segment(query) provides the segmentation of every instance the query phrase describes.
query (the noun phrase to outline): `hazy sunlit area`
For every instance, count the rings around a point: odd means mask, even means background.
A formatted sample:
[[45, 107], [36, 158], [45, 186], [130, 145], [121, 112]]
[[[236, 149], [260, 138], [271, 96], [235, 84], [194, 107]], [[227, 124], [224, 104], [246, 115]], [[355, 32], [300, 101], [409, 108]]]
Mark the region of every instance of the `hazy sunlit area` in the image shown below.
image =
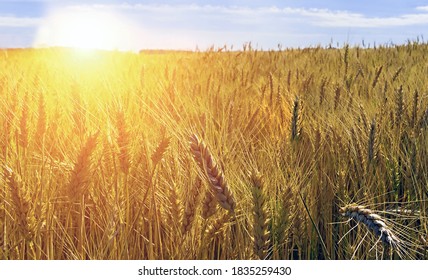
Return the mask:
[[[428, 7], [417, 1], [185, 1], [1, 1], [0, 13], [0, 260], [428, 260], [428, 90], [427, 67], [428, 45], [424, 37], [428, 26]], [[284, 275], [285, 270], [271, 268], [264, 275]], [[236, 269], [236, 275], [245, 275], [245, 269]]]
[[91, 49], [108, 50], [131, 50], [138, 51], [137, 46], [139, 39], [137, 29], [131, 22], [127, 22], [123, 16], [121, 16], [113, 11], [97, 11], [95, 8], [89, 9], [75, 7], [66, 9], [57, 8], [52, 9], [42, 20], [37, 32], [34, 44], [35, 47], [45, 47], [54, 46], [65, 47], [89, 50]]

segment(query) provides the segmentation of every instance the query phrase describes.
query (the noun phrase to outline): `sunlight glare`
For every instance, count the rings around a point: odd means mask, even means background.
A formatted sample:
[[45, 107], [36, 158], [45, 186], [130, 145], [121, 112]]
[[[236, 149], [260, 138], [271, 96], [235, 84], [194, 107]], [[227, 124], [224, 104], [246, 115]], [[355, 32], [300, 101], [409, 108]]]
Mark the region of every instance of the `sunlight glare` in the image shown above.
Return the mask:
[[112, 12], [91, 10], [75, 9], [68, 9], [66, 10], [53, 10], [45, 19], [42, 25], [39, 29], [34, 45], [35, 47], [56, 46], [67, 47], [79, 49], [122, 50], [137, 50], [136, 43], [132, 38], [136, 36], [131, 33], [136, 30], [131, 23], [126, 21], [117, 14]]

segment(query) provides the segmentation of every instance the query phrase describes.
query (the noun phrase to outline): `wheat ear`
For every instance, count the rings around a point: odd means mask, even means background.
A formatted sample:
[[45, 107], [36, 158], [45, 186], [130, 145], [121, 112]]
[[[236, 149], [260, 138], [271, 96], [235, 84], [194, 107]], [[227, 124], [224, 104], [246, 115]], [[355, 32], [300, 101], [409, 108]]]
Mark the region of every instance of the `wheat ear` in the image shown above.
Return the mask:
[[262, 260], [266, 258], [270, 241], [270, 233], [268, 227], [269, 220], [267, 211], [266, 207], [266, 203], [264, 191], [264, 184], [262, 176], [259, 172], [256, 171], [251, 174], [252, 187], [253, 207], [253, 245], [254, 253], [258, 258]]
[[7, 185], [9, 186], [11, 194], [12, 204], [17, 215], [17, 223], [22, 231], [22, 232], [26, 238], [32, 238], [33, 234], [34, 234], [31, 229], [28, 221], [28, 217], [30, 210], [30, 203], [25, 197], [22, 192], [18, 183], [19, 180], [13, 170], [9, 167], [5, 165], [4, 168], [4, 173]]
[[78, 157], [73, 169], [72, 174], [68, 188], [68, 192], [70, 199], [74, 200], [82, 195], [86, 192], [88, 182], [90, 177], [91, 163], [91, 156], [96, 147], [96, 142], [99, 132], [98, 132], [90, 136], [81, 150]]
[[209, 183], [214, 194], [220, 206], [229, 211], [233, 212], [235, 208], [235, 201], [227, 183], [225, 177], [223, 173], [219, 168], [212, 155], [203, 141], [198, 139], [197, 135], [192, 135], [190, 139], [190, 145], [191, 151], [198, 165], [202, 168], [206, 175]]
[[46, 132], [47, 123], [46, 106], [43, 93], [39, 92], [38, 112], [37, 127], [35, 136], [36, 138], [36, 143], [41, 147], [42, 147], [43, 141], [44, 136]]
[[207, 189], [204, 195], [202, 206], [202, 211], [201, 215], [205, 220], [212, 216], [216, 213], [217, 209], [217, 202], [215, 197], [210, 189]]
[[396, 236], [388, 226], [385, 220], [380, 216], [376, 214], [371, 210], [363, 206], [354, 204], [350, 204], [341, 208], [340, 211], [343, 215], [352, 219], [359, 223], [363, 223], [378, 236], [386, 244], [393, 247], [397, 247], [400, 242], [399, 238]]
[[129, 152], [130, 138], [129, 132], [128, 132], [126, 120], [124, 111], [123, 110], [119, 110], [116, 115], [116, 125], [118, 133], [117, 140], [117, 141], [119, 148], [119, 155], [120, 169], [126, 174], [128, 174], [130, 165], [130, 156]]
[[200, 193], [200, 189], [202, 185], [202, 181], [198, 176], [196, 180], [196, 181], [189, 192], [189, 194], [187, 202], [184, 209], [182, 220], [182, 224], [181, 229], [183, 234], [190, 231], [195, 218], [196, 211], [198, 202], [199, 202]]
[[22, 114], [20, 119], [19, 134], [19, 145], [21, 145], [25, 149], [28, 145], [28, 127], [27, 122], [28, 124], [29, 111], [28, 98], [28, 94], [26, 94], [24, 98], [23, 104], [22, 107]]

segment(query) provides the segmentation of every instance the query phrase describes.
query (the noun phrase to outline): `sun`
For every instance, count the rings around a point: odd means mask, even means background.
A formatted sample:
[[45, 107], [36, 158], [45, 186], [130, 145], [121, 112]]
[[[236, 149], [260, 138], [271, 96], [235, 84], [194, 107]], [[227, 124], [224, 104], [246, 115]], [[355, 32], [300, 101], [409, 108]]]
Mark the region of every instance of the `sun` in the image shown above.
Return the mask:
[[132, 35], [132, 25], [118, 15], [108, 11], [97, 11], [93, 9], [68, 9], [66, 10], [60, 10], [52, 11], [45, 19], [39, 29], [35, 42], [35, 47], [46, 46], [57, 46], [88, 50], [92, 49], [109, 50], [130, 50], [135, 48], [135, 42]]
[[58, 23], [57, 29], [60, 31], [55, 34], [54, 42], [59, 45], [70, 47], [88, 49], [112, 49], [117, 47], [117, 39], [118, 35], [116, 27], [110, 24], [107, 18], [103, 15], [98, 15], [91, 17], [88, 15], [79, 15], [78, 20], [74, 19], [61, 19]]

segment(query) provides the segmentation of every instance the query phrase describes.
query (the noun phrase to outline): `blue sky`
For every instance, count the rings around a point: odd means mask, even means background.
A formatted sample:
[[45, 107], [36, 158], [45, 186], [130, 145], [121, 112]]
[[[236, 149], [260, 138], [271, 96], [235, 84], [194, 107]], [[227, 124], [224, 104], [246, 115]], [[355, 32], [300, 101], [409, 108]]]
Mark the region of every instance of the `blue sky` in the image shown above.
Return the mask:
[[[201, 50], [213, 46], [233, 45], [236, 50], [247, 42], [251, 42], [253, 46], [265, 49], [276, 49], [279, 43], [284, 47], [300, 47], [340, 43], [361, 44], [363, 40], [367, 44], [400, 43], [423, 36], [428, 27], [428, 1], [363, 0], [357, 1], [330, 0], [320, 1], [299, 0], [287, 1], [268, 0], [264, 1], [244, 1], [240, 0], [226, 1], [202, 1], [180, 0], [161, 1], [145, 0], [70, 1], [40, 0], [0, 1], [0, 48], [17, 47], [31, 47], [35, 45], [50, 45], [49, 40], [40, 37], [40, 30], [49, 30], [49, 26], [56, 25], [52, 15], [66, 11], [72, 14], [79, 10], [84, 10], [88, 13], [92, 13], [107, 11], [118, 16], [113, 22], [129, 34], [128, 38], [133, 38], [133, 48], [194, 49], [197, 45]], [[118, 21], [126, 21], [128, 25], [123, 25]]]

